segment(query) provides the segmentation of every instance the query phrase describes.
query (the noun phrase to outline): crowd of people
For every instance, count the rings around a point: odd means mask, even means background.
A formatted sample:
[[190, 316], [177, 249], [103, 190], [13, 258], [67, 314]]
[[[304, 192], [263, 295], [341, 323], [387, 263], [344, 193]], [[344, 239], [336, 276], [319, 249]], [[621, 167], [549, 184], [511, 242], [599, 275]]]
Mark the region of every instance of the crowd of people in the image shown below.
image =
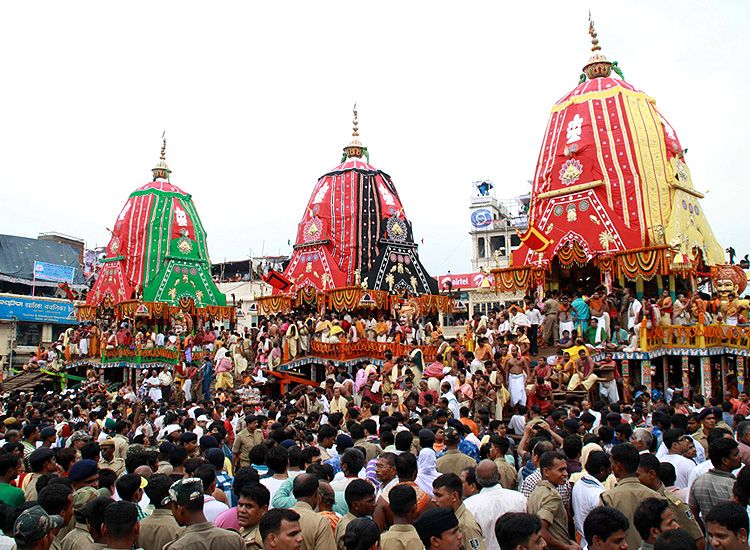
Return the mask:
[[[526, 296], [521, 303], [500, 307], [484, 315], [477, 313], [463, 321], [452, 319], [452, 324], [464, 324], [457, 341], [471, 352], [483, 337], [495, 348], [510, 335], [518, 335], [520, 328], [533, 356], [541, 346], [573, 347], [578, 337], [597, 350], [638, 351], [642, 328], [720, 324], [745, 325], [750, 303], [733, 292], [708, 295], [685, 291], [672, 294], [666, 289], [658, 296], [638, 298], [632, 289], [613, 288], [610, 292], [601, 286], [588, 292], [552, 290], [541, 298]], [[375, 342], [419, 346], [439, 346], [444, 344], [443, 328], [436, 317], [414, 315], [406, 309], [398, 312], [361, 311], [353, 314], [315, 311], [262, 317], [259, 322], [232, 336], [233, 355], [238, 375], [246, 369], [277, 368], [280, 364], [311, 354], [314, 341], [325, 344], [354, 343], [364, 340]], [[190, 363], [192, 357], [215, 351], [215, 326], [199, 327], [194, 331], [178, 324], [154, 328], [144, 321], [135, 323], [89, 322], [67, 328], [48, 349], [40, 349], [31, 359], [30, 368], [38, 365], [59, 368], [73, 360], [97, 357], [105, 350], [162, 348], [181, 351]]]
[[[435, 320], [373, 313], [301, 313], [261, 317], [256, 325], [240, 331], [207, 325], [189, 333], [156, 328], [125, 320], [102, 326], [92, 323], [70, 328], [57, 345], [36, 355], [33, 367], [44, 367], [70, 357], [96, 356], [103, 348], [168, 348], [180, 350], [180, 362], [139, 372], [134, 382], [116, 389], [104, 382], [104, 371], [89, 368], [84, 384], [61, 393], [13, 392], [0, 396], [0, 547], [36, 550], [86, 548], [198, 549], [203, 548], [341, 550], [392, 549], [491, 550], [594, 549], [747, 550], [750, 473], [750, 401], [744, 392], [720, 402], [693, 394], [625, 387], [613, 352], [635, 348], [642, 324], [705, 322], [713, 306], [695, 307], [697, 298], [639, 300], [630, 292], [606, 294], [600, 289], [573, 299], [553, 290], [542, 302], [527, 296], [523, 304], [471, 317], [459, 338], [447, 338]], [[360, 341], [429, 345], [430, 359], [417, 347], [407, 356], [385, 351], [382, 364], [325, 362], [321, 382], [300, 383], [282, 394], [274, 393], [271, 374], [282, 362], [313, 353], [312, 345]], [[626, 389], [632, 400], [621, 402]]]
[[[747, 550], [750, 485], [750, 399], [743, 393], [722, 403], [672, 394], [670, 399], [643, 391], [629, 404], [620, 403], [615, 365], [591, 359], [596, 346], [577, 338], [575, 356], [558, 345], [547, 358], [534, 356], [523, 324], [493, 342], [482, 325], [494, 326], [503, 316], [476, 319], [474, 348], [436, 335], [437, 359], [424, 366], [418, 357], [386, 357], [382, 366], [361, 363], [351, 370], [328, 362], [321, 384], [301, 384], [282, 395], [262, 394], [263, 384], [237, 367], [232, 358], [242, 353], [244, 334], [217, 329], [202, 332], [203, 365], [190, 364], [143, 373], [139, 388], [111, 392], [92, 369], [88, 383], [62, 393], [18, 392], [3, 395], [0, 431], [0, 547], [24, 549], [143, 548], [353, 549], [537, 550], [546, 546], [558, 548], [690, 550]], [[584, 388], [577, 401], [561, 406], [550, 396], [553, 384]], [[262, 318], [257, 333], [281, 334], [281, 318]], [[203, 380], [195, 388], [186, 374], [192, 367]], [[585, 391], [592, 377], [600, 392]]]

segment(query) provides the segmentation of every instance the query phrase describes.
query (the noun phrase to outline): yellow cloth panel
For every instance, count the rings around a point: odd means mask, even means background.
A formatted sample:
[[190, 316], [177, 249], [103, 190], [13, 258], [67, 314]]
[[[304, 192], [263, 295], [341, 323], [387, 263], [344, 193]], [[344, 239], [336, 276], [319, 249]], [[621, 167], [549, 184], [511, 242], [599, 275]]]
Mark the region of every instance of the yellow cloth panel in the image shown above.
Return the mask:
[[[705, 214], [696, 197], [682, 190], [673, 188], [674, 196], [669, 222], [665, 230], [666, 243], [675, 248], [679, 245], [679, 252], [684, 254], [693, 259], [692, 247], [697, 247], [703, 250], [704, 262], [709, 265], [725, 264], [724, 250], [720, 245], [712, 231]], [[685, 163], [674, 158], [670, 162], [670, 174], [679, 174], [679, 183], [686, 188], [694, 189], [689, 169]], [[683, 202], [689, 206], [700, 209], [698, 214], [691, 213], [689, 209], [683, 208]]]
[[650, 102], [644, 97], [639, 97], [635, 94], [623, 94], [625, 109], [633, 140], [633, 144], [643, 194], [646, 223], [651, 244], [660, 244], [662, 237], [661, 232], [666, 229], [672, 204], [670, 187], [668, 181], [665, 144], [661, 123]]

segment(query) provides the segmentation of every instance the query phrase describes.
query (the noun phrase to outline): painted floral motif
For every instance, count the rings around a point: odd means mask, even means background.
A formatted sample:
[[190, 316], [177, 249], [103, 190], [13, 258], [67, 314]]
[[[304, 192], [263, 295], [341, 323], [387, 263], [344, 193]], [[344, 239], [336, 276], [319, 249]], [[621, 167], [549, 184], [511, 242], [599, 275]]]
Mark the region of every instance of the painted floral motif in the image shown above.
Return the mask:
[[576, 208], [574, 204], [570, 204], [567, 208], [567, 221], [576, 221], [577, 219], [577, 213]]
[[576, 159], [568, 159], [562, 166], [559, 172], [560, 180], [563, 185], [571, 185], [579, 179], [583, 170], [583, 166], [581, 162]]
[[388, 219], [386, 229], [388, 236], [391, 240], [398, 241], [404, 241], [407, 236], [407, 229], [405, 223], [394, 216]]
[[319, 218], [315, 217], [306, 222], [303, 237], [306, 242], [311, 242], [322, 238], [322, 228], [323, 230], [322, 222]]
[[184, 254], [189, 254], [192, 250], [193, 246], [191, 242], [188, 238], [183, 237], [179, 241], [177, 245], [178, 249]]
[[116, 255], [120, 247], [120, 240], [117, 236], [113, 236], [111, 240], [110, 247], [110, 249], [111, 253]]

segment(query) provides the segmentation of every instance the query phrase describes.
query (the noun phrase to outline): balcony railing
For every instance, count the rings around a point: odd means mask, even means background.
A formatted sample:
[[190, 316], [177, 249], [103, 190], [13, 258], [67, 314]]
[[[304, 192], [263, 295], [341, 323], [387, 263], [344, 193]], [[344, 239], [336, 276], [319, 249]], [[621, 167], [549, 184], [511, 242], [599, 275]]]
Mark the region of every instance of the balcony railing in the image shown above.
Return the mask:
[[706, 325], [694, 324], [696, 325], [678, 326], [680, 325], [654, 327], [645, 331], [641, 336], [641, 347], [643, 351], [667, 348], [695, 348], [700, 349], [721, 347], [726, 348], [750, 350], [750, 327], [742, 326], [716, 325]]
[[425, 365], [436, 360], [437, 346], [415, 346], [403, 344], [382, 342], [367, 340], [360, 340], [356, 342], [326, 343], [318, 341], [311, 342], [311, 351], [310, 355], [326, 359], [339, 360], [364, 359], [368, 358], [377, 359], [384, 359], [386, 351], [390, 350], [394, 357], [407, 356], [416, 349], [421, 349]]

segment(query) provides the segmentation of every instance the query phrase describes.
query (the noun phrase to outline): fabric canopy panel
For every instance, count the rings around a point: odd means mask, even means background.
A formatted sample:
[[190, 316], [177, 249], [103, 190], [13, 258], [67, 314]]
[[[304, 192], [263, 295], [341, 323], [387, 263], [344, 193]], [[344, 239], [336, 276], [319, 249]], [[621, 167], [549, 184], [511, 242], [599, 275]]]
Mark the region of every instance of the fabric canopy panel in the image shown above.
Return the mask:
[[296, 289], [302, 289], [308, 287], [312, 287], [319, 291], [346, 286], [347, 275], [341, 271], [326, 246], [320, 244], [296, 249], [285, 272], [285, 276], [294, 283]]
[[420, 294], [437, 292], [437, 284], [427, 273], [419, 260], [410, 222], [406, 217], [397, 191], [390, 177], [354, 155], [319, 179], [314, 188], [298, 228], [296, 241], [291, 260], [284, 274], [294, 285], [293, 293], [310, 286], [321, 291], [364, 285], [370, 290], [399, 291]]
[[124, 260], [120, 259], [115, 259], [108, 261], [104, 261], [99, 271], [97, 280], [87, 296], [87, 303], [95, 305], [104, 304], [109, 306], [130, 299], [133, 295], [133, 290], [124, 274]]
[[[685, 226], [674, 200], [681, 186], [688, 187], [693, 193], [692, 182], [682, 180], [678, 166], [686, 168], [682, 147], [673, 129], [656, 108], [654, 100], [624, 81], [607, 76], [586, 80], [554, 105], [545, 133], [533, 181], [529, 229], [522, 237], [523, 244], [513, 254], [513, 265], [546, 264], [562, 252], [567, 262], [574, 251], [576, 264], [581, 253], [589, 260], [597, 255], [666, 244], [684, 247], [687, 254], [694, 254], [691, 248], [698, 247], [707, 263], [724, 261], [715, 254], [721, 250], [703, 214], [700, 220], [694, 215], [695, 230], [685, 243], [679, 242], [679, 230]], [[700, 193], [692, 194], [692, 205], [701, 212], [696, 203]]]
[[87, 297], [87, 304], [99, 305], [105, 297], [114, 295], [116, 304], [141, 297], [147, 301], [164, 302], [176, 306], [186, 299], [192, 300], [197, 307], [226, 305], [226, 296], [220, 292], [211, 278], [211, 267], [206, 241], [206, 234], [190, 195], [164, 179], [157, 179], [139, 188], [131, 194], [117, 218], [107, 249], [103, 267], [98, 278]]

